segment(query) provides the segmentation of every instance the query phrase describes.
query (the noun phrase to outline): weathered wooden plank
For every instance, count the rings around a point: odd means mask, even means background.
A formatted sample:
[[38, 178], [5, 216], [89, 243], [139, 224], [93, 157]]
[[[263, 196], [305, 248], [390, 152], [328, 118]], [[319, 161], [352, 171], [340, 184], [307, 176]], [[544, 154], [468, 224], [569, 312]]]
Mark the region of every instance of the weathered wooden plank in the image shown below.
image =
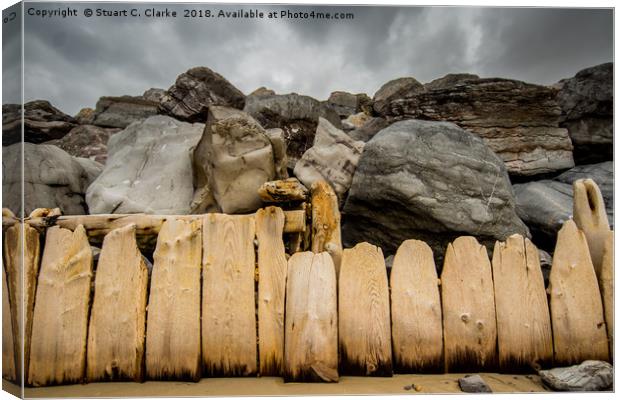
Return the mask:
[[258, 269], [259, 273], [258, 292], [258, 327], [260, 375], [265, 376], [281, 376], [283, 371], [284, 343], [284, 318], [287, 263], [282, 235], [284, 220], [284, 215], [281, 209], [276, 207], [269, 207], [256, 211], [256, 234], [258, 241]]
[[573, 220], [567, 220], [558, 234], [549, 280], [550, 304], [553, 333], [555, 363], [560, 365], [564, 364], [568, 365], [577, 364], [586, 360], [605, 360], [609, 359], [607, 336], [603, 313], [603, 307], [600, 293], [585, 235], [577, 227]]
[[146, 343], [146, 370], [148, 378], [157, 380], [166, 379], [175, 379], [199, 381], [201, 373], [201, 336], [200, 327], [202, 247], [201, 224], [197, 221], [173, 220], [164, 223], [160, 232], [154, 258], [149, 298]]
[[86, 345], [92, 271], [92, 252], [84, 228], [79, 224], [74, 232], [58, 227], [52, 227], [47, 230], [46, 241], [40, 269], [33, 316], [29, 371], [28, 376], [29, 384], [36, 386], [82, 382], [86, 360]]
[[[40, 239], [38, 231], [27, 224], [17, 223], [6, 230], [4, 247], [5, 261], [12, 314], [13, 337], [17, 339], [15, 345], [16, 364], [21, 371], [22, 365], [22, 334], [24, 338], [23, 347], [24, 360], [23, 364], [26, 377], [29, 365], [30, 344], [32, 325], [32, 316], [33, 312], [37, 278], [40, 261]], [[23, 259], [22, 256], [22, 244], [23, 246]]]
[[609, 350], [610, 356], [613, 360], [614, 348], [614, 263], [614, 235], [613, 231], [609, 231], [605, 239], [605, 243], [602, 261], [599, 281], [599, 285], [603, 302], [604, 314], [609, 344]]
[[321, 180], [314, 183], [311, 187], [312, 225], [312, 241], [311, 250], [316, 253], [326, 251], [332, 256], [336, 270], [336, 275], [339, 276], [339, 273], [343, 250], [341, 239], [341, 217], [338, 205], [338, 199], [332, 187], [325, 180]]
[[573, 216], [576, 226], [585, 234], [593, 266], [600, 283], [600, 275], [606, 238], [610, 230], [608, 219], [604, 202], [601, 192], [597, 184], [591, 179], [579, 179], [573, 183], [574, 198], [573, 201]]
[[203, 234], [203, 280], [202, 303], [202, 349], [203, 365], [208, 376], [246, 376], [255, 374], [257, 370], [257, 345], [254, 285], [255, 254], [254, 249], [255, 225], [254, 216], [242, 216], [219, 214], [209, 214], [204, 217]]
[[496, 366], [497, 362], [496, 346], [497, 336], [494, 295], [491, 265], [485, 248], [473, 237], [459, 237], [448, 246], [445, 256], [443, 270], [441, 275], [443, 323], [444, 327], [444, 345], [446, 372], [488, 370]]
[[12, 324], [12, 315], [9, 297], [9, 292], [4, 267], [2, 270], [2, 377], [13, 382], [17, 382], [17, 371], [16, 364], [15, 343]]
[[416, 240], [406, 240], [401, 244], [396, 253], [390, 275], [391, 298], [392, 334], [395, 370], [402, 373], [437, 372], [443, 372], [443, 338], [441, 305], [437, 273], [432, 250], [425, 242]]
[[286, 293], [284, 376], [285, 381], [315, 381], [338, 382], [338, 338], [337, 285], [335, 270], [331, 256], [325, 252], [318, 254], [307, 252], [295, 253], [289, 260]]
[[519, 235], [512, 235], [504, 242], [496, 242], [492, 259], [497, 326], [499, 366], [503, 371], [514, 372], [529, 370], [537, 366], [550, 366], [553, 358], [553, 344], [548, 303], [537, 249], [530, 240]]
[[392, 357], [390, 323], [390, 305], [386, 266], [381, 249], [368, 243], [359, 243], [352, 249], [344, 249], [339, 279], [339, 346], [340, 368], [341, 373], [345, 375], [392, 376]]
[[133, 224], [112, 231], [105, 236], [96, 271], [94, 297], [89, 325], [86, 375], [88, 381], [111, 380], [127, 380], [142, 381], [144, 377], [144, 345], [148, 280], [148, 272], [145, 261], [137, 246], [135, 235], [136, 228]]

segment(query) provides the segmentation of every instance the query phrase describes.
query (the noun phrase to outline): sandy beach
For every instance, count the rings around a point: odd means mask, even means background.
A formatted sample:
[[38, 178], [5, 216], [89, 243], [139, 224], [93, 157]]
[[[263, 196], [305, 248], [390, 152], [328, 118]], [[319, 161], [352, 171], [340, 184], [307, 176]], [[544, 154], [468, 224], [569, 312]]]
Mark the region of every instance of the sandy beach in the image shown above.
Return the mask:
[[[396, 375], [390, 378], [341, 377], [339, 382], [334, 384], [322, 383], [284, 383], [282, 378], [273, 377], [247, 378], [215, 378], [203, 379], [197, 383], [187, 382], [175, 382], [149, 381], [144, 383], [124, 382], [99, 383], [33, 388], [25, 388], [25, 398], [73, 397], [108, 397], [201, 396], [247, 396], [276, 395], [286, 396], [305, 395], [343, 395], [366, 394], [374, 395], [389, 394], [456, 393], [461, 393], [457, 379], [467, 374], [446, 374], [428, 375], [408, 374], [406, 375]], [[493, 373], [480, 373], [494, 392], [505, 393], [542, 392], [546, 391], [537, 375], [508, 375]], [[19, 393], [19, 387], [3, 380], [3, 389], [13, 393]], [[413, 383], [419, 390], [404, 388], [412, 385]]]

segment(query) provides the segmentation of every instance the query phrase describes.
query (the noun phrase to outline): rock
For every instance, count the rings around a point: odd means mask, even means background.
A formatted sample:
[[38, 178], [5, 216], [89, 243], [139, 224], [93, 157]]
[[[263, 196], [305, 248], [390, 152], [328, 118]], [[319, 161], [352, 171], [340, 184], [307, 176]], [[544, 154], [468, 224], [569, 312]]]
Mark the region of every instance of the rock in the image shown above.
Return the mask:
[[71, 130], [67, 135], [60, 139], [50, 141], [45, 143], [55, 145], [61, 148], [73, 156], [87, 158], [105, 164], [107, 159], [107, 142], [112, 135], [121, 131], [121, 128], [104, 128], [92, 125], [79, 125]]
[[111, 213], [186, 214], [190, 213], [190, 203], [193, 197], [192, 170], [191, 162], [193, 151], [202, 135], [204, 125], [181, 122], [166, 116], [157, 115], [135, 124], [112, 136], [108, 143], [108, 160], [102, 173], [87, 189], [86, 200], [92, 214]]
[[573, 143], [575, 161], [579, 164], [583, 164], [611, 160], [613, 159], [613, 63], [606, 63], [579, 71], [574, 77], [560, 81], [557, 85], [560, 89], [557, 96], [558, 102], [563, 112], [561, 126], [567, 128]]
[[286, 152], [287, 148], [286, 146], [286, 142], [283, 130], [278, 128], [274, 128], [272, 129], [267, 129], [266, 133], [271, 143], [273, 149], [274, 155], [274, 161], [276, 176], [277, 179], [283, 179], [288, 178], [288, 172], [287, 168], [288, 164], [288, 160]]
[[193, 122], [205, 122], [207, 117], [207, 111], [210, 106], [225, 106], [240, 109], [244, 108], [245, 95], [222, 76], [206, 67], [195, 67], [178, 76], [174, 85], [170, 87], [160, 102], [160, 108], [163, 112], [181, 120]]
[[[77, 120], [54, 107], [48, 101], [40, 100], [36, 100], [24, 104], [24, 141], [32, 143], [40, 143], [55, 139], [61, 138], [77, 125]], [[22, 121], [21, 108], [19, 104], [5, 104], [2, 106], [3, 146], [7, 146], [15, 143], [21, 142]]]
[[255, 90], [247, 96], [268, 96], [277, 94], [274, 91], [263, 86]]
[[123, 96], [119, 97], [101, 97], [98, 101], [93, 116], [93, 120], [92, 124], [103, 127], [120, 128], [125, 128], [134, 122], [142, 121], [149, 117], [157, 114], [158, 108], [158, 103], [152, 101], [146, 100], [140, 96], [133, 97], [131, 96]]
[[534, 243], [539, 247], [550, 250], [554, 249], [557, 234], [564, 222], [572, 216], [573, 203], [572, 199], [573, 193], [572, 185], [551, 180], [541, 180], [513, 186], [516, 200], [516, 207], [517, 213], [531, 231]]
[[406, 91], [400, 91], [397, 96], [392, 96], [380, 109], [375, 102], [375, 110], [382, 116], [389, 120], [397, 120], [415, 118], [427, 120], [454, 122], [462, 128], [483, 138], [485, 142], [506, 164], [509, 174], [527, 176], [548, 173], [573, 167], [572, 146], [567, 130], [559, 127], [560, 117], [560, 109], [556, 100], [556, 89], [507, 79], [491, 78], [488, 79], [467, 80], [453, 86], [445, 87], [441, 85], [436, 89], [428, 90], [415, 86]]
[[[207, 123], [202, 137], [194, 153], [195, 183], [197, 190], [206, 193], [210, 191], [219, 209], [228, 214], [252, 212], [261, 207], [262, 203], [257, 191], [263, 183], [274, 180], [275, 175], [274, 156], [271, 143], [265, 131], [258, 122], [246, 113], [236, 109], [225, 107], [209, 106]], [[197, 208], [208, 209], [209, 205], [204, 203]]]
[[602, 193], [607, 213], [610, 220], [610, 225], [613, 225], [613, 218], [614, 214], [613, 205], [614, 176], [613, 171], [613, 161], [608, 161], [602, 163], [586, 165], [579, 165], [569, 170], [554, 178], [554, 180], [572, 185], [577, 179], [591, 179], [595, 181]]
[[368, 109], [372, 101], [365, 93], [356, 94], [340, 91], [336, 91], [331, 93], [327, 101], [327, 106], [332, 109], [338, 114], [340, 118], [346, 118], [351, 115], [362, 112], [366, 109]]
[[372, 119], [372, 117], [364, 112], [360, 112], [360, 113], [349, 115], [346, 119], [342, 120], [343, 130], [348, 131], [354, 130], [363, 127], [366, 123]]
[[470, 393], [491, 393], [492, 391], [488, 384], [484, 381], [480, 375], [465, 375], [467, 376], [458, 379], [459, 386], [463, 392]]
[[[84, 200], [84, 194], [88, 186], [101, 170], [101, 165], [92, 161], [81, 159], [76, 159], [63, 150], [53, 145], [42, 144], [38, 145], [26, 142], [24, 146], [24, 202], [25, 214], [29, 215], [35, 208], [53, 208], [57, 207], [66, 215], [80, 215], [89, 213]], [[4, 206], [9, 208], [17, 215], [21, 204], [21, 169], [8, 167], [19, 164], [21, 153], [19, 149], [20, 143], [3, 148], [3, 200]]]
[[549, 276], [552, 265], [552, 256], [544, 250], [539, 249], [539, 258], [541, 270], [543, 275], [544, 283], [545, 287], [549, 287]]
[[95, 110], [91, 108], [83, 108], [76, 114], [75, 118], [79, 124], [86, 125], [92, 124]]
[[548, 370], [540, 370], [539, 374], [543, 382], [552, 389], [558, 391], [605, 391], [613, 389], [613, 367], [608, 363], [604, 361], [587, 360], [578, 365], [561, 368], [555, 368]]
[[375, 94], [373, 98], [373, 110], [380, 115], [385, 115], [388, 111], [387, 109], [392, 101], [399, 99], [407, 95], [411, 95], [420, 92], [424, 92], [424, 86], [413, 77], [405, 77], [401, 78], [395, 79], [384, 84]]
[[166, 92], [164, 89], [156, 88], [152, 88], [145, 91], [142, 96], [145, 100], [155, 102], [159, 104], [164, 96]]
[[385, 263], [387, 271], [390, 271], [392, 268], [394, 260], [394, 255], [390, 255], [385, 258]]
[[462, 235], [473, 235], [486, 244], [492, 244], [496, 240], [502, 240], [515, 233], [530, 237], [527, 228], [516, 214], [514, 197], [505, 166], [481, 139], [451, 123], [414, 120], [408, 120], [395, 123], [378, 133], [366, 144], [356, 171], [344, 210], [343, 236], [346, 245], [367, 241], [382, 247], [387, 254], [394, 253], [398, 245], [407, 239], [417, 239], [427, 241], [434, 251], [436, 257], [441, 260], [447, 243]]
[[262, 201], [274, 203], [278, 203], [296, 201], [304, 201], [308, 199], [309, 190], [295, 178], [288, 178], [288, 179], [265, 182], [258, 190], [258, 194]]
[[340, 119], [337, 113], [315, 99], [310, 97], [293, 93], [284, 95], [248, 96], [244, 110], [259, 122], [265, 129], [279, 128], [283, 130], [287, 145], [288, 167], [292, 169], [306, 150], [312, 146], [319, 117], [325, 118], [337, 128], [341, 127]]
[[388, 126], [390, 125], [387, 120], [383, 118], [378, 117], [374, 117], [369, 120], [361, 127], [349, 132], [348, 131], [348, 135], [355, 140], [366, 142], [370, 140], [377, 133]]
[[457, 74], [448, 74], [441, 78], [436, 79], [428, 83], [424, 84], [425, 89], [428, 90], [443, 89], [450, 88], [459, 84], [464, 84], [468, 82], [468, 81], [480, 79], [478, 75], [463, 73]]
[[320, 180], [325, 180], [331, 185], [339, 199], [340, 204], [343, 204], [364, 147], [364, 142], [355, 141], [342, 131], [336, 128], [323, 118], [319, 118], [313, 146], [305, 152], [295, 166], [294, 171], [295, 176], [307, 187]]

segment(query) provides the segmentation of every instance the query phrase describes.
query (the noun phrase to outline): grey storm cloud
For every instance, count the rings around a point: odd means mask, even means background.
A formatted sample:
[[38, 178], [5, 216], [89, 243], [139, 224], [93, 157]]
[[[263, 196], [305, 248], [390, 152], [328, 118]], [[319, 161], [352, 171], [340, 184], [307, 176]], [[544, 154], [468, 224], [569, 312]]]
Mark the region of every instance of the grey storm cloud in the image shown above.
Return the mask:
[[[611, 9], [481, 8], [473, 7], [281, 6], [241, 5], [124, 4], [30, 3], [25, 6], [41, 10], [70, 7], [78, 10], [79, 17], [61, 19], [26, 16], [24, 46], [25, 100], [46, 99], [67, 113], [74, 114], [83, 107], [93, 107], [99, 97], [106, 95], [137, 95], [152, 87], [168, 88], [179, 74], [194, 66], [207, 66], [223, 75], [243, 92], [249, 93], [262, 85], [280, 93], [294, 92], [324, 99], [336, 90], [373, 94], [384, 83], [397, 77], [412, 76], [424, 83], [449, 73], [467, 72], [486, 77], [507, 77], [547, 85], [573, 75], [582, 68], [613, 60], [613, 13]], [[273, 20], [190, 19], [182, 18], [182, 9], [230, 10], [245, 9], [307, 11], [339, 11], [355, 13], [354, 20], [330, 21], [277, 19]], [[85, 7], [110, 9], [151, 8], [175, 10], [181, 15], [175, 19], [83, 17]]]

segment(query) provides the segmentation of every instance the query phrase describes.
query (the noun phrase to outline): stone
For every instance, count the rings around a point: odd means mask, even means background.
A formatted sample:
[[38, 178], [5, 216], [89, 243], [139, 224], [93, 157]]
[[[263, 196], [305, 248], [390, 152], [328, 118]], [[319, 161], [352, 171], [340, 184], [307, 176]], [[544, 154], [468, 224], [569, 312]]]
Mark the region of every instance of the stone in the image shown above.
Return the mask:
[[557, 85], [560, 89], [557, 96], [558, 102], [562, 110], [561, 126], [567, 128], [573, 144], [575, 161], [579, 164], [584, 164], [612, 160], [613, 156], [613, 63], [605, 63], [579, 71], [574, 77], [560, 81]]
[[277, 94], [274, 91], [263, 86], [255, 90], [247, 96], [268, 96]]
[[[198, 192], [209, 193], [221, 211], [228, 214], [252, 212], [261, 207], [262, 203], [257, 191], [263, 183], [274, 180], [275, 176], [274, 155], [272, 146], [266, 132], [259, 123], [245, 112], [230, 107], [210, 106], [208, 113], [208, 119], [201, 139], [194, 153], [195, 186]], [[198, 209], [208, 209], [210, 205], [195, 200], [194, 204], [199, 204]]]
[[319, 117], [325, 118], [337, 128], [341, 128], [340, 118], [337, 113], [317, 100], [308, 96], [299, 95], [295, 93], [282, 95], [248, 96], [246, 100], [244, 111], [257, 120], [265, 129], [280, 128], [284, 131], [287, 146], [288, 168], [293, 169], [296, 163], [306, 150], [312, 146]]
[[320, 117], [315, 136], [313, 146], [305, 152], [294, 168], [294, 174], [305, 186], [310, 187], [319, 180], [324, 180], [330, 184], [338, 197], [339, 203], [343, 205], [361, 155], [364, 148], [364, 142], [355, 141], [342, 131], [336, 128], [325, 119]]
[[366, 109], [368, 109], [372, 101], [365, 93], [356, 94], [340, 91], [336, 91], [331, 93], [327, 101], [327, 106], [332, 109], [338, 114], [340, 118], [346, 118], [351, 115], [362, 112]]
[[267, 129], [266, 133], [271, 143], [273, 149], [274, 155], [274, 163], [276, 175], [276, 179], [283, 179], [288, 178], [288, 160], [286, 152], [287, 148], [286, 142], [283, 129], [277, 128], [273, 128], [271, 129]]
[[573, 192], [572, 185], [551, 180], [543, 180], [513, 185], [516, 201], [516, 209], [519, 216], [529, 228], [532, 234], [533, 241], [538, 247], [552, 251], [555, 247], [556, 237], [564, 222], [571, 218], [573, 207]]
[[467, 376], [458, 379], [459, 386], [463, 392], [470, 393], [491, 393], [492, 391], [488, 384], [484, 381], [480, 375], [465, 375]]
[[448, 243], [459, 236], [472, 235], [491, 248], [495, 240], [503, 240], [515, 233], [529, 237], [528, 229], [516, 214], [514, 197], [505, 165], [485, 144], [481, 139], [451, 123], [415, 120], [407, 120], [394, 123], [377, 134], [366, 144], [358, 165], [344, 209], [343, 238], [346, 246], [365, 241], [378, 245], [388, 254], [394, 253], [398, 245], [407, 239], [425, 240], [431, 247], [440, 261]]
[[428, 83], [424, 84], [425, 89], [428, 90], [443, 89], [450, 88], [457, 85], [467, 83], [468, 81], [480, 79], [478, 75], [463, 73], [459, 73], [455, 74], [448, 74], [441, 78], [436, 79]]
[[401, 78], [395, 79], [386, 83], [377, 91], [373, 97], [373, 110], [380, 115], [385, 115], [387, 112], [391, 102], [407, 95], [424, 92], [424, 86], [413, 77], [405, 77]]
[[605, 207], [612, 226], [613, 226], [613, 222], [614, 210], [613, 211], [614, 185], [613, 161], [607, 161], [602, 163], [583, 165], [579, 165], [565, 172], [554, 178], [554, 180], [572, 185], [577, 179], [591, 179], [595, 181], [601, 191], [605, 203]]
[[[59, 139], [71, 131], [77, 124], [77, 120], [54, 107], [48, 101], [42, 100], [35, 100], [24, 104], [24, 141], [32, 143], [40, 143], [55, 139]], [[21, 142], [22, 118], [20, 104], [5, 104], [2, 106], [3, 146], [7, 146], [16, 143]]]
[[288, 179], [265, 182], [258, 190], [258, 194], [262, 201], [271, 203], [294, 202], [305, 201], [308, 199], [309, 191], [297, 178], [289, 178]]
[[192, 122], [205, 122], [207, 117], [207, 111], [210, 106], [225, 106], [240, 109], [244, 108], [245, 98], [244, 94], [221, 75], [206, 67], [195, 67], [178, 76], [174, 85], [169, 88], [159, 104], [162, 112], [180, 120]]
[[140, 122], [151, 116], [156, 115], [158, 111], [158, 103], [152, 101], [146, 100], [140, 96], [122, 96], [118, 97], [101, 97], [98, 101], [93, 116], [92, 125], [114, 128], [125, 128], [134, 122]]
[[400, 91], [397, 96], [391, 96], [384, 106], [378, 108], [375, 101], [375, 112], [389, 120], [418, 119], [452, 122], [484, 139], [485, 143], [504, 161], [510, 174], [520, 176], [529, 176], [550, 173], [574, 167], [571, 142], [567, 129], [559, 127], [561, 110], [556, 100], [557, 90], [552, 88], [513, 80], [496, 78], [486, 78], [466, 81], [447, 87], [441, 85], [436, 89], [426, 89], [414, 86], [407, 91]]
[[86, 125], [92, 124], [95, 110], [87, 107], [88, 108], [82, 108], [75, 116], [75, 118], [79, 124]]
[[131, 125], [124, 130], [112, 136], [108, 143], [108, 157], [106, 165], [102, 173], [88, 188], [86, 195], [86, 201], [92, 214], [115, 213], [188, 214], [193, 196], [192, 167], [192, 155], [204, 129], [204, 125], [181, 122], [167, 116], [157, 115]]
[[53, 140], [45, 143], [57, 146], [61, 148], [73, 156], [87, 158], [105, 165], [107, 158], [107, 142], [112, 135], [123, 130], [119, 128], [104, 128], [92, 125], [79, 125], [71, 130], [67, 135], [60, 139]]
[[578, 392], [591, 391], [604, 391], [613, 390], [613, 367], [607, 361], [587, 360], [578, 365], [561, 368], [555, 368], [548, 370], [540, 370], [539, 374], [544, 384], [553, 390], [558, 391], [574, 391]]
[[[24, 142], [24, 209], [26, 216], [38, 208], [59, 208], [64, 215], [81, 215], [89, 213], [84, 197], [87, 188], [101, 170], [102, 166], [96, 162], [84, 159], [77, 159], [58, 147], [52, 145]], [[20, 169], [7, 167], [18, 163], [21, 152], [15, 150], [22, 144], [17, 144], [3, 147], [3, 204], [17, 214], [21, 205], [21, 190], [22, 180]]]
[[364, 112], [358, 112], [360, 113], [350, 115], [342, 121], [343, 131], [349, 131], [361, 128], [368, 122], [373, 118]]
[[362, 126], [352, 131], [348, 132], [348, 135], [355, 140], [367, 142], [375, 135], [380, 131], [390, 125], [386, 119], [379, 117], [374, 117], [369, 120]]
[[156, 88], [150, 88], [144, 92], [142, 96], [145, 100], [155, 102], [159, 104], [164, 96], [166, 92], [164, 89]]
[[551, 255], [547, 252], [538, 248], [540, 265], [543, 276], [544, 283], [545, 287], [549, 287], [549, 277], [552, 265], [553, 260]]

